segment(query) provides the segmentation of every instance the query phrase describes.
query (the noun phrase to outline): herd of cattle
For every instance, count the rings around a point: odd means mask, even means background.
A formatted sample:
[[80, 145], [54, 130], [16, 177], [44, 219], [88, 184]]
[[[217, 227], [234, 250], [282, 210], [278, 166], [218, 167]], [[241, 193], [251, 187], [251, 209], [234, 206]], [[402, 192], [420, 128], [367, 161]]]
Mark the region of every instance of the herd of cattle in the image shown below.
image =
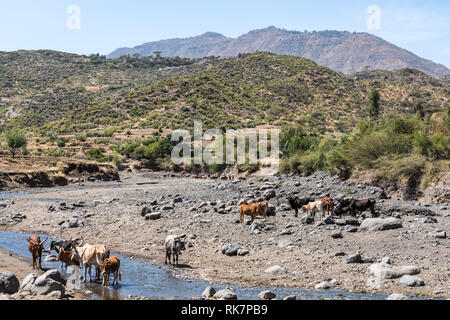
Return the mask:
[[[376, 199], [366, 199], [362, 200], [348, 199], [343, 199], [336, 204], [334, 200], [328, 197], [326, 197], [318, 201], [312, 198], [288, 197], [288, 201], [291, 207], [295, 212], [295, 217], [298, 217], [299, 210], [314, 217], [317, 212], [321, 213], [321, 218], [325, 218], [325, 214], [332, 215], [341, 216], [349, 212], [353, 217], [359, 212], [370, 210], [372, 217], [376, 217], [375, 208]], [[245, 201], [239, 206], [240, 218], [240, 222], [243, 223], [244, 215], [251, 216], [251, 220], [253, 223], [255, 216], [262, 215], [265, 219], [268, 215], [268, 204], [266, 201], [255, 203], [249, 203]]]
[[[60, 241], [52, 241], [50, 244], [50, 250], [45, 250], [44, 245], [48, 238], [42, 241], [39, 236], [30, 236], [28, 239], [28, 248], [32, 255], [33, 261], [32, 265], [33, 269], [37, 268], [39, 263], [39, 269], [42, 269], [41, 264], [42, 252], [51, 253], [53, 249], [57, 254], [56, 261], [61, 262], [61, 272], [66, 267], [70, 266], [84, 269], [84, 282], [87, 282], [87, 272], [89, 272], [90, 283], [92, 282], [91, 271], [91, 267], [94, 266], [96, 273], [96, 280], [102, 279], [102, 285], [109, 288], [109, 278], [110, 274], [114, 274], [112, 285], [118, 285], [121, 280], [120, 265], [120, 259], [116, 256], [110, 257], [110, 251], [103, 245], [96, 245], [84, 244], [83, 238]], [[373, 218], [375, 215], [375, 199], [369, 199], [359, 200], [351, 199], [339, 201], [336, 205], [332, 198], [326, 197], [318, 201], [311, 198], [288, 197], [288, 201], [291, 207], [295, 212], [295, 217], [298, 217], [299, 210], [314, 217], [317, 212], [321, 213], [322, 220], [326, 213], [339, 216], [349, 212], [353, 217], [359, 212], [370, 210]], [[165, 264], [169, 261], [174, 266], [178, 266], [178, 260], [179, 256], [185, 249], [185, 241], [186, 235], [176, 236], [170, 235], [166, 238], [165, 245]], [[255, 216], [261, 215], [266, 218], [268, 215], [268, 210], [269, 206], [267, 202], [249, 203], [245, 201], [239, 206], [240, 218], [242, 224], [245, 216], [250, 216], [253, 223]]]

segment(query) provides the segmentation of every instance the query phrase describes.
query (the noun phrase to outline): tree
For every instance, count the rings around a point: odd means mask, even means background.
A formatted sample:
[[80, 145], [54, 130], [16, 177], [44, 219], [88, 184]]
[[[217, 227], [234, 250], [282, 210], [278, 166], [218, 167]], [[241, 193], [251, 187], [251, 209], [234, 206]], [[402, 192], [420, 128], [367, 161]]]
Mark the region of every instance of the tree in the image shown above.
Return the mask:
[[374, 118], [378, 118], [379, 114], [380, 106], [379, 102], [380, 100], [380, 95], [378, 91], [379, 90], [373, 89], [372, 90], [369, 97], [369, 113], [370, 117]]
[[422, 120], [424, 119], [425, 115], [425, 114], [422, 102], [420, 101], [419, 101], [415, 104], [414, 109], [414, 111], [417, 116]]
[[20, 131], [13, 130], [9, 130], [4, 133], [4, 138], [9, 148], [13, 158], [14, 158], [16, 153], [18, 149], [23, 148], [25, 148], [27, 143], [27, 139], [24, 133]]

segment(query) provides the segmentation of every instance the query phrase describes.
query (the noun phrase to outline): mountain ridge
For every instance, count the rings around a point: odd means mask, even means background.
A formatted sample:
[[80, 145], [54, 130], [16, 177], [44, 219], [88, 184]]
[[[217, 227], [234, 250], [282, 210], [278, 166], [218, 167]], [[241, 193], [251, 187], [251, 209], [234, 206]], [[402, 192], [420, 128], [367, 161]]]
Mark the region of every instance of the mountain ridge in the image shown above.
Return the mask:
[[291, 55], [310, 59], [319, 64], [330, 68], [336, 71], [348, 74], [364, 71], [366, 67], [391, 71], [404, 68], [416, 68], [439, 79], [450, 73], [449, 69], [445, 66], [420, 57], [409, 51], [401, 48], [378, 37], [368, 33], [330, 30], [318, 31], [289, 31], [271, 26], [266, 28], [253, 30], [236, 38], [229, 38], [219, 33], [209, 32], [194, 37], [170, 39], [144, 43], [133, 48], [120, 48], [109, 54], [108, 58], [137, 54], [143, 56], [152, 55], [154, 51], [161, 51], [163, 56], [178, 56], [184, 58], [201, 58], [207, 56], [234, 57], [241, 53], [250, 53], [258, 51], [264, 51], [282, 55]]

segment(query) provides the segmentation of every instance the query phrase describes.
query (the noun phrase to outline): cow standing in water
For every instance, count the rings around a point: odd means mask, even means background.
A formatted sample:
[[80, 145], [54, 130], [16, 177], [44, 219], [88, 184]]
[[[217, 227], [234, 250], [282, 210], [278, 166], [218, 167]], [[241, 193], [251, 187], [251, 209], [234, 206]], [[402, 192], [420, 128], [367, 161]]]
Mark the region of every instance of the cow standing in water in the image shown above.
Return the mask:
[[32, 255], [33, 261], [33, 269], [37, 269], [37, 260], [39, 260], [39, 269], [42, 269], [41, 262], [42, 256], [43, 244], [47, 241], [47, 237], [44, 241], [40, 241], [40, 237], [38, 236], [31, 236], [27, 239], [28, 241], [28, 248]]

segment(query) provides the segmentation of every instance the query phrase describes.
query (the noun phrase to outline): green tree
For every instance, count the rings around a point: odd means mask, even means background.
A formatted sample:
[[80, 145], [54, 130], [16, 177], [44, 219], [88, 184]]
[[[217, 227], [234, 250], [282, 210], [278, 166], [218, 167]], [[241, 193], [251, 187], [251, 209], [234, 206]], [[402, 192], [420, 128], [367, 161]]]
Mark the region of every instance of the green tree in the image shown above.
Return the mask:
[[379, 90], [373, 89], [372, 90], [369, 97], [369, 113], [370, 117], [375, 119], [378, 118], [380, 109], [380, 95], [378, 91]]
[[22, 131], [10, 130], [9, 130], [4, 133], [4, 138], [11, 153], [13, 158], [14, 158], [16, 153], [18, 149], [23, 148], [25, 148], [27, 144], [27, 139], [25, 135]]

